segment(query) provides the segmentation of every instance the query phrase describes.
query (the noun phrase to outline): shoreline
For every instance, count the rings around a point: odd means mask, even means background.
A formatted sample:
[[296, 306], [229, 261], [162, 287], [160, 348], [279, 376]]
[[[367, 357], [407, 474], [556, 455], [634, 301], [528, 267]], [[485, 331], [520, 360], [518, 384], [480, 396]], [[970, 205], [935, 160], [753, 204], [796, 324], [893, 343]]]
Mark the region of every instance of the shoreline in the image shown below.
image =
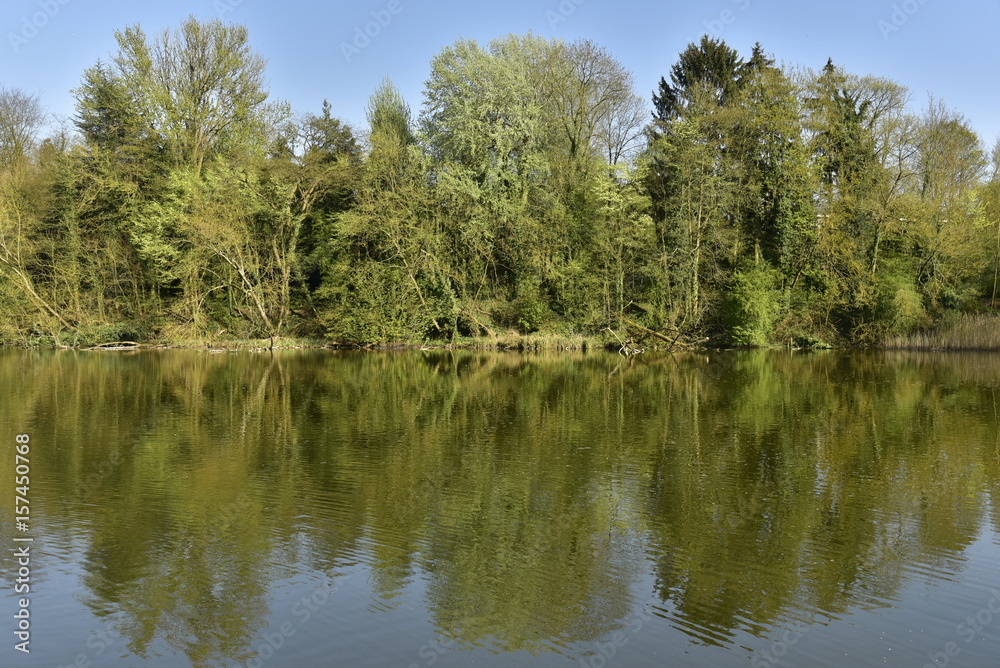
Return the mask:
[[897, 337], [875, 344], [830, 344], [819, 341], [807, 344], [792, 342], [760, 346], [733, 346], [702, 339], [695, 341], [676, 341], [672, 347], [645, 339], [623, 341], [606, 336], [566, 335], [547, 333], [520, 334], [511, 332], [503, 335], [490, 337], [457, 337], [450, 341], [401, 341], [377, 343], [367, 343], [292, 337], [245, 339], [190, 338], [112, 341], [71, 345], [50, 342], [0, 341], [0, 348], [45, 349], [87, 351], [123, 352], [142, 350], [203, 350], [214, 353], [231, 352], [261, 352], [279, 350], [400, 351], [456, 350], [502, 352], [580, 352], [603, 351], [619, 354], [626, 357], [655, 352], [751, 351], [756, 350], [813, 352], [839, 350], [877, 350], [887, 352], [919, 352], [936, 353], [959, 352], [1000, 352], [1000, 344], [981, 337], [960, 337], [917, 335]]
[[399, 342], [376, 344], [366, 344], [293, 338], [263, 339], [219, 341], [181, 341], [111, 342], [94, 345], [72, 346], [49, 344], [28, 345], [6, 342], [0, 343], [0, 348], [34, 350], [44, 349], [101, 352], [133, 352], [147, 350], [202, 350], [209, 353], [266, 352], [289, 350], [315, 350], [368, 352], [447, 351], [514, 352], [559, 352], [572, 353], [605, 352], [631, 357], [650, 353], [782, 351], [793, 352], [867, 351], [929, 353], [1000, 353], [1000, 348], [978, 347], [871, 345], [771, 346], [679, 345], [671, 349], [655, 346], [624, 351], [614, 342], [604, 342], [598, 339], [586, 338], [580, 341], [544, 340], [524, 336], [517, 339], [468, 339], [445, 343], [437, 342]]

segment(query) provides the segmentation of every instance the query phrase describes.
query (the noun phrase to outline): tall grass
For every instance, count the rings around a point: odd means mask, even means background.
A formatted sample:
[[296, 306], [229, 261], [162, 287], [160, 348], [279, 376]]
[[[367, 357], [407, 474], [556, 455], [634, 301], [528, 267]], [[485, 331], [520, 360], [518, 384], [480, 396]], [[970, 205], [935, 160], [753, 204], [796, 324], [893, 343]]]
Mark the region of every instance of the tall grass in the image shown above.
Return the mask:
[[909, 350], [1000, 350], [1000, 315], [974, 314], [964, 314], [952, 321], [941, 324], [934, 330], [889, 338], [883, 343], [886, 349]]
[[454, 342], [454, 347], [484, 350], [517, 350], [530, 351], [553, 350], [576, 351], [601, 348], [601, 344], [598, 339], [575, 334], [563, 334], [536, 332], [529, 334], [524, 334], [508, 331], [498, 333], [497, 337], [461, 337]]

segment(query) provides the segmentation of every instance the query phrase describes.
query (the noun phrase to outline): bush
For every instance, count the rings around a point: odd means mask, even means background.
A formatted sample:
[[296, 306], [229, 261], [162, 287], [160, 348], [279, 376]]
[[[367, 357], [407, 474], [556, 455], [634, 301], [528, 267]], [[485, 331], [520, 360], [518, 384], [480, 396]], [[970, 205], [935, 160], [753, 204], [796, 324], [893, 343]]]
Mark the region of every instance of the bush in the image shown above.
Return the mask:
[[916, 285], [913, 271], [900, 262], [885, 262], [879, 275], [876, 290], [875, 316], [883, 337], [908, 333], [927, 325], [929, 320], [921, 294]]
[[517, 321], [518, 329], [523, 333], [527, 334], [537, 332], [550, 315], [549, 310], [543, 302], [535, 295], [519, 298], [515, 304], [515, 308], [518, 316]]
[[735, 272], [731, 279], [729, 291], [724, 305], [726, 320], [732, 343], [745, 346], [764, 346], [768, 343], [776, 322], [781, 314], [780, 272], [765, 264], [761, 264]]
[[118, 323], [80, 326], [76, 331], [59, 333], [56, 344], [75, 347], [89, 347], [104, 344], [128, 341], [137, 342], [149, 341], [155, 333], [147, 326], [137, 323], [124, 322]]
[[316, 296], [319, 307], [318, 321], [323, 327], [325, 336], [341, 342], [381, 344], [421, 340], [427, 337], [432, 330], [431, 319], [435, 314], [426, 312], [411, 284], [400, 269], [367, 262], [354, 267], [345, 266], [335, 267], [338, 271], [326, 286], [317, 291]]

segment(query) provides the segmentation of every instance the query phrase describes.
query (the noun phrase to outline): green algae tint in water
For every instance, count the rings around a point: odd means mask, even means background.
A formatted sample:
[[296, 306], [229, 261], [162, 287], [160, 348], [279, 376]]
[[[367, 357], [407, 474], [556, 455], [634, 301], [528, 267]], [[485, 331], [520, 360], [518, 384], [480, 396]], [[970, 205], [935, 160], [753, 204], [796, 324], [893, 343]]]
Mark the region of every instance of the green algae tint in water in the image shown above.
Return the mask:
[[[465, 353], [343, 354], [316, 352], [214, 355], [198, 351], [121, 353], [4, 351], [0, 353], [0, 432], [8, 443], [1, 461], [0, 539], [5, 547], [2, 666], [562, 666], [1000, 666], [1000, 400], [1000, 358], [982, 355], [740, 353], [622, 358], [609, 354], [539, 356]], [[14, 436], [31, 435], [32, 654], [14, 651], [15, 578]]]

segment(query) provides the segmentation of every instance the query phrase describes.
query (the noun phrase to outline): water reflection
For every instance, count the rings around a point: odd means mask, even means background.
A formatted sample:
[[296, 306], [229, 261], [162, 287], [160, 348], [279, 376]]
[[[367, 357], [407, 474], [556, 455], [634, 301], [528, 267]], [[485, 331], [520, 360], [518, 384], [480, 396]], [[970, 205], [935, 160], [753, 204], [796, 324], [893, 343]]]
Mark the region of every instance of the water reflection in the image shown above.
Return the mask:
[[[748, 638], [766, 638], [775, 630], [898, 607], [911, 585], [957, 580], [973, 543], [999, 532], [1000, 464], [997, 436], [998, 359], [980, 355], [739, 353], [621, 359], [613, 355], [504, 355], [449, 352], [390, 354], [298, 353], [215, 355], [190, 350], [132, 353], [5, 351], [0, 360], [0, 412], [7, 417], [7, 433], [32, 432], [36, 530], [50, 547], [50, 568], [69, 561], [80, 564], [78, 590], [68, 593], [89, 612], [76, 622], [79, 644], [97, 625], [113, 625], [131, 656], [204, 665], [254, 662], [264, 638], [284, 621], [302, 621], [293, 608], [301, 592], [332, 597], [338, 577], [367, 583], [353, 598], [338, 591], [336, 622], [408, 661], [429, 665], [413, 640], [422, 622], [447, 644], [486, 660], [511, 652], [586, 660], [594, 645], [642, 620], [674, 634], [650, 633], [631, 645], [669, 658], [695, 647], [720, 648], [746, 662]], [[323, 656], [348, 642], [332, 628], [283, 651]], [[405, 616], [414, 626], [395, 634], [382, 620]], [[4, 514], [2, 539], [10, 545], [11, 517]], [[0, 475], [12, 480], [14, 462], [4, 460]], [[315, 614], [331, 625], [332, 606]], [[945, 627], [966, 615], [958, 605]]]

